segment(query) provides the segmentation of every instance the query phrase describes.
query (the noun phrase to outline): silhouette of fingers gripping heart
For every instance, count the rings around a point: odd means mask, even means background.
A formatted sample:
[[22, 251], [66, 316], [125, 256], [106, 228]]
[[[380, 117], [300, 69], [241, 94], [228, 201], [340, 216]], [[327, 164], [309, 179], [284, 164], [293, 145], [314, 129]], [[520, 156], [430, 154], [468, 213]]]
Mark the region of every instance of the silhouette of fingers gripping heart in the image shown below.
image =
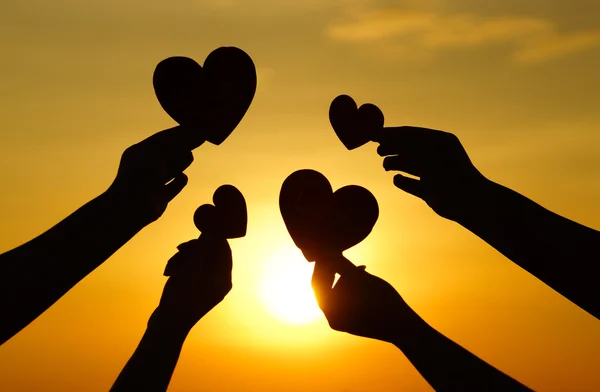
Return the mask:
[[232, 133], [247, 111], [253, 99], [257, 84], [256, 70], [252, 60], [243, 50], [233, 47], [221, 47], [210, 53], [202, 66], [192, 59], [185, 57], [170, 57], [157, 64], [153, 77], [153, 82], [156, 95], [163, 109], [176, 121], [181, 125], [199, 130], [199, 137], [216, 145], [220, 144]]
[[361, 146], [370, 141], [377, 141], [383, 131], [384, 121], [384, 116], [380, 109], [375, 105], [371, 104], [364, 104], [358, 107], [355, 101], [348, 95], [340, 95], [332, 101], [329, 112], [330, 122], [337, 136], [348, 150], [352, 150]]
[[379, 211], [376, 199], [367, 189], [354, 185], [342, 187], [334, 192], [331, 185], [325, 176], [315, 170], [300, 170], [291, 174], [284, 182], [281, 189], [279, 198], [280, 210], [287, 229], [295, 243], [302, 251], [307, 260], [313, 262], [323, 252], [333, 252], [341, 254], [345, 250], [361, 242], [372, 230], [378, 218]]
[[[201, 231], [200, 240], [204, 237], [222, 240], [245, 237], [247, 228], [247, 209], [245, 200], [241, 192], [235, 187], [231, 185], [223, 185], [216, 190], [213, 196], [213, 204], [206, 204], [199, 206], [193, 217], [195, 226]], [[164, 276], [170, 276], [174, 272], [183, 261], [182, 253], [178, 253], [169, 260], [165, 269]]]

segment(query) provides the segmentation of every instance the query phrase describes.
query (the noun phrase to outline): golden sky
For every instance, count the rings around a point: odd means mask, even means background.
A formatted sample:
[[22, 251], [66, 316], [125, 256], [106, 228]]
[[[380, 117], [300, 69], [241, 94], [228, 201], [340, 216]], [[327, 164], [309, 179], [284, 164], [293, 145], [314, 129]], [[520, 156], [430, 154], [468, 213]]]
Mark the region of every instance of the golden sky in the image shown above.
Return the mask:
[[[121, 153], [128, 146], [174, 123], [157, 102], [152, 86], [152, 70], [161, 59], [179, 54], [201, 61], [218, 46], [239, 46], [253, 58], [260, 78], [254, 103], [236, 131], [221, 146], [205, 145], [195, 151], [195, 163], [186, 171], [191, 181], [161, 219], [144, 230], [30, 326], [0, 348], [0, 391], [106, 391], [134, 350], [164, 286], [163, 268], [178, 244], [199, 235], [191, 220], [196, 206], [208, 202], [217, 186], [230, 182], [242, 191], [249, 206], [248, 237], [231, 241], [234, 254], [234, 289], [221, 305], [199, 322], [188, 339], [171, 383], [170, 391], [427, 391], [432, 390], [400, 352], [390, 345], [330, 331], [322, 315], [311, 323], [293, 326], [271, 311], [263, 287], [309, 287], [311, 265], [297, 256], [276, 204], [282, 181], [295, 170], [309, 168], [323, 172], [336, 188], [352, 183], [369, 188], [379, 200], [381, 215], [371, 236], [346, 255], [389, 281], [425, 320], [467, 349], [538, 391], [600, 391], [600, 323], [520, 269], [462, 227], [438, 217], [422, 202], [394, 188], [372, 144], [348, 153], [330, 128], [327, 113], [332, 98], [345, 92], [361, 103], [374, 102], [384, 111], [387, 125], [419, 125], [457, 133], [478, 168], [491, 179], [520, 192], [556, 212], [596, 229], [600, 228], [600, 46], [600, 4], [596, 0], [420, 1], [334, 0], [327, 1], [231, 0], [129, 1], [9, 0], [0, 5], [0, 107], [2, 126], [0, 133], [0, 253], [36, 236], [106, 189], [114, 178]], [[275, 277], [288, 284], [274, 284]]]

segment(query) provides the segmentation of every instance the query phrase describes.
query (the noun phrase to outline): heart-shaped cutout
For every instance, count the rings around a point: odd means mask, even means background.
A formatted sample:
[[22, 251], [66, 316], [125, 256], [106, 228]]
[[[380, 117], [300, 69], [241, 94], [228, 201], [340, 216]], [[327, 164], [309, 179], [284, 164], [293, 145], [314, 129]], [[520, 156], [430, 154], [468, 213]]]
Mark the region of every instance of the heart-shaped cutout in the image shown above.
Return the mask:
[[[194, 213], [194, 224], [201, 231], [200, 240], [203, 234], [212, 237], [211, 242], [216, 238], [224, 240], [234, 238], [239, 238], [245, 236], [247, 229], [247, 211], [245, 199], [240, 191], [235, 187], [231, 185], [223, 185], [217, 189], [213, 195], [213, 201], [214, 205], [208, 204], [201, 205]], [[199, 245], [199, 240], [191, 240], [178, 246], [179, 251], [168, 261], [164, 272], [164, 276], [171, 276], [185, 261], [185, 253], [188, 248]]]
[[241, 192], [235, 187], [231, 185], [223, 185], [216, 190], [213, 196], [213, 205], [206, 204], [199, 207], [194, 214], [194, 224], [202, 233], [227, 239], [245, 237], [247, 228], [247, 209], [245, 200]]
[[337, 136], [348, 150], [352, 150], [366, 144], [367, 142], [377, 140], [383, 129], [384, 123], [384, 117], [382, 112], [376, 105], [370, 104], [362, 104], [359, 109], [356, 103], [349, 95], [340, 95], [333, 100], [330, 106], [329, 114], [330, 122]]
[[368, 190], [362, 187], [353, 185], [342, 187], [334, 192], [327, 178], [317, 171], [305, 169], [294, 172], [283, 183], [279, 198], [280, 210], [287, 229], [295, 243], [303, 252], [308, 261], [314, 261], [318, 254], [325, 250], [340, 253], [364, 240], [372, 230], [378, 218], [379, 211], [376, 199]]
[[202, 134], [198, 137], [217, 145], [221, 144], [235, 129], [247, 111], [255, 94], [257, 83], [256, 69], [252, 60], [243, 50], [233, 47], [221, 47], [210, 53], [202, 66], [192, 59], [185, 57], [170, 57], [160, 62], [154, 71], [153, 84], [157, 98], [164, 110], [180, 125], [199, 129]]

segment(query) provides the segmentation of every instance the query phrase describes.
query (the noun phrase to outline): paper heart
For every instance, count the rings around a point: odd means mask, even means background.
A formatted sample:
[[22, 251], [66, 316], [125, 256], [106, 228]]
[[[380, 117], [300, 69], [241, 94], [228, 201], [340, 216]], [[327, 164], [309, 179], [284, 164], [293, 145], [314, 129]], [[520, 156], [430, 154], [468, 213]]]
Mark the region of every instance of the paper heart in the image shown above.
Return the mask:
[[382, 131], [384, 124], [384, 117], [382, 112], [376, 105], [370, 104], [362, 104], [359, 109], [356, 103], [349, 95], [340, 95], [332, 101], [329, 112], [330, 122], [335, 132], [344, 145], [348, 150], [352, 150], [366, 144], [367, 142], [376, 140]]
[[240, 191], [235, 187], [231, 185], [223, 185], [216, 190], [213, 196], [213, 201], [214, 205], [206, 204], [199, 207], [194, 214], [194, 224], [202, 233], [223, 238], [239, 238], [245, 236], [247, 228], [247, 211], [245, 199]]
[[164, 110], [181, 125], [200, 129], [201, 134], [199, 137], [217, 145], [221, 144], [233, 131], [246, 113], [253, 99], [257, 84], [256, 70], [252, 60], [243, 50], [233, 47], [221, 47], [210, 53], [202, 66], [192, 59], [185, 57], [170, 57], [160, 62], [154, 71], [153, 84], [157, 98]]
[[216, 239], [225, 241], [231, 238], [239, 238], [245, 236], [247, 228], [247, 210], [245, 200], [241, 192], [235, 187], [231, 185], [223, 185], [217, 189], [213, 195], [213, 201], [214, 205], [208, 204], [201, 205], [194, 213], [194, 224], [202, 233], [199, 239], [189, 241], [178, 246], [179, 251], [168, 261], [164, 272], [164, 276], [170, 276], [186, 262], [186, 256], [187, 250], [202, 243], [206, 236], [213, 237], [209, 239], [212, 243]]
[[359, 243], [367, 237], [377, 221], [379, 211], [376, 199], [368, 190], [362, 187], [353, 185], [343, 187], [334, 192], [327, 178], [317, 171], [305, 169], [294, 172], [283, 183], [279, 198], [280, 210], [287, 229], [295, 243], [303, 252], [308, 261], [313, 261], [322, 250], [341, 252]]

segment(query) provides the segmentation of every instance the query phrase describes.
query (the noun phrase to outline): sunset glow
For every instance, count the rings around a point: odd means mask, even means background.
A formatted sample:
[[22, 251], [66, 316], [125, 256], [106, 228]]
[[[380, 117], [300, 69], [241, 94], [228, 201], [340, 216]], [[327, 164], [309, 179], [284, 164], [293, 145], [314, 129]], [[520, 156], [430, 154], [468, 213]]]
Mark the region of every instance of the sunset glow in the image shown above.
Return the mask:
[[279, 211], [278, 196], [284, 179], [298, 169], [314, 169], [324, 174], [335, 189], [350, 184], [366, 187], [377, 199], [380, 217], [367, 239], [344, 253], [351, 261], [389, 282], [422, 318], [460, 345], [538, 392], [600, 392], [600, 322], [540, 282], [459, 224], [438, 216], [425, 202], [395, 188], [392, 173], [384, 171], [374, 142], [348, 152], [331, 128], [328, 116], [330, 102], [341, 93], [351, 95], [359, 104], [374, 103], [385, 113], [385, 126], [420, 126], [456, 133], [477, 169], [488, 178], [518, 192], [561, 215], [598, 230], [600, 224], [600, 1], [584, 0], [477, 1], [289, 0], [114, 0], [92, 1], [58, 0], [2, 1], [0, 20], [0, 252], [6, 252], [39, 235], [106, 190], [114, 180], [123, 150], [155, 133], [177, 125], [158, 103], [152, 83], [155, 66], [169, 56], [188, 56], [202, 64], [209, 53], [220, 46], [237, 46], [253, 58], [259, 79], [253, 103], [233, 133], [219, 146], [206, 143], [193, 151], [195, 161], [184, 171], [190, 180], [159, 220], [149, 225], [37, 319], [0, 348], [0, 391], [107, 392], [140, 340], [165, 285], [164, 266], [180, 244], [199, 236], [192, 217], [199, 205], [212, 202], [213, 192], [223, 184], [233, 184], [244, 194], [248, 208], [247, 236], [230, 240], [233, 256], [233, 288], [224, 300], [195, 325], [183, 348], [168, 391], [244, 392], [339, 392], [432, 391], [421, 375], [395, 346], [331, 330], [311, 291], [312, 267], [293, 244]]
[[263, 274], [261, 278], [257, 289], [260, 293], [261, 299], [264, 305], [273, 316], [283, 322], [293, 324], [308, 324], [323, 316], [317, 304], [310, 284], [312, 271], [314, 265], [309, 263], [304, 259], [300, 250], [293, 248], [283, 248], [278, 250], [266, 261]]

